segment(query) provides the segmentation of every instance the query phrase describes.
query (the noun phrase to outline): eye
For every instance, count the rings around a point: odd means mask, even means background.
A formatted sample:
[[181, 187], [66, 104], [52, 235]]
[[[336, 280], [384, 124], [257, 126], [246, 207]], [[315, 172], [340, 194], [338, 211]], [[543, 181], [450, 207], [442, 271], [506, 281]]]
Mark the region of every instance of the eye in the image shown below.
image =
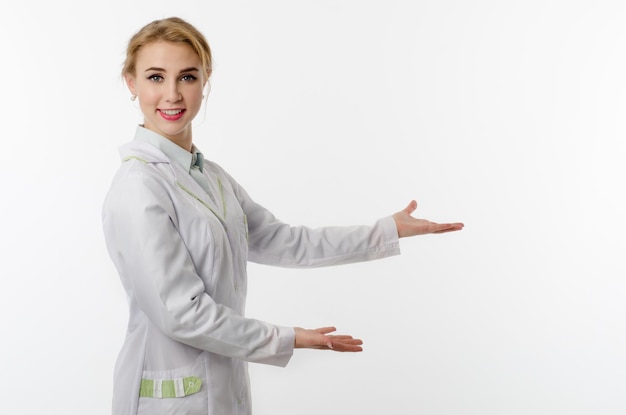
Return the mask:
[[153, 74], [155, 75], [150, 75], [147, 79], [154, 82], [159, 82], [163, 81], [163, 77], [161, 75]]
[[195, 76], [189, 74], [181, 76], [180, 80], [183, 82], [192, 82], [196, 80], [197, 79]]

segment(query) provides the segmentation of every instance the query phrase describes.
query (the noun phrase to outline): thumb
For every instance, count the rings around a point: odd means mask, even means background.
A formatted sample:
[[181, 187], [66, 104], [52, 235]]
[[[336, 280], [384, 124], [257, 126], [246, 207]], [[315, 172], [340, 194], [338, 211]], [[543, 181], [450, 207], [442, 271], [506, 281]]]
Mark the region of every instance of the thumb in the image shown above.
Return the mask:
[[407, 214], [411, 215], [416, 209], [417, 207], [417, 202], [414, 200], [412, 200], [404, 210]]

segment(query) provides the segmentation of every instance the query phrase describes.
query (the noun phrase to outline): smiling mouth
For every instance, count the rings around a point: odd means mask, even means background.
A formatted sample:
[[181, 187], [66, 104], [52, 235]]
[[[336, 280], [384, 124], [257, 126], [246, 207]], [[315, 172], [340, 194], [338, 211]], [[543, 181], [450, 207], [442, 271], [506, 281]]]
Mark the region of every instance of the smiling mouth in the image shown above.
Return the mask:
[[161, 116], [162, 117], [166, 120], [171, 121], [175, 121], [181, 118], [182, 116], [185, 111], [185, 109], [159, 109], [158, 111]]
[[181, 109], [176, 109], [170, 110], [167, 109], [163, 110], [158, 110], [168, 116], [174, 116], [179, 114], [184, 111]]

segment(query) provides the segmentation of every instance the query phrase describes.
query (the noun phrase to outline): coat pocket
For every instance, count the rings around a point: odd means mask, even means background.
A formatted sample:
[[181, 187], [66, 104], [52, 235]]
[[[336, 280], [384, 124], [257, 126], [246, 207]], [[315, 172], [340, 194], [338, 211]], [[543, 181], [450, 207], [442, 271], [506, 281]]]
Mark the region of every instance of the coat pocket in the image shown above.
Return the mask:
[[162, 415], [166, 414], [206, 415], [208, 408], [208, 397], [206, 381], [206, 368], [203, 356], [200, 356], [192, 365], [181, 368], [163, 371], [143, 371], [139, 396], [138, 414]]

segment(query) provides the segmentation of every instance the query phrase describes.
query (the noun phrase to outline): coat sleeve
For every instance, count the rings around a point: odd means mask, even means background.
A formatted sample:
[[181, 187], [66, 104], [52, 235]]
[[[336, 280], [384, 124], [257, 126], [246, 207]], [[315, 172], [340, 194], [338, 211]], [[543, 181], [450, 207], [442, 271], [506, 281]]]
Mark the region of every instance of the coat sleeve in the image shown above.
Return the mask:
[[241, 186], [228, 176], [247, 218], [249, 238], [249, 246], [248, 259], [253, 262], [286, 267], [316, 267], [336, 265], [378, 259], [400, 254], [399, 239], [394, 219], [390, 216], [380, 219], [372, 226], [333, 226], [313, 229], [305, 226], [291, 226], [278, 220], [272, 213], [254, 201]]
[[133, 172], [126, 175], [116, 182], [107, 196], [103, 211], [103, 223], [107, 247], [127, 291], [150, 321], [169, 337], [185, 344], [222, 355], [249, 361], [283, 366], [287, 364], [293, 352], [295, 334], [292, 328], [277, 326], [257, 320], [245, 318], [231, 309], [214, 301], [205, 290], [204, 283], [197, 273], [183, 241], [174, 225], [175, 211], [169, 195], [156, 178], [140, 172]]

